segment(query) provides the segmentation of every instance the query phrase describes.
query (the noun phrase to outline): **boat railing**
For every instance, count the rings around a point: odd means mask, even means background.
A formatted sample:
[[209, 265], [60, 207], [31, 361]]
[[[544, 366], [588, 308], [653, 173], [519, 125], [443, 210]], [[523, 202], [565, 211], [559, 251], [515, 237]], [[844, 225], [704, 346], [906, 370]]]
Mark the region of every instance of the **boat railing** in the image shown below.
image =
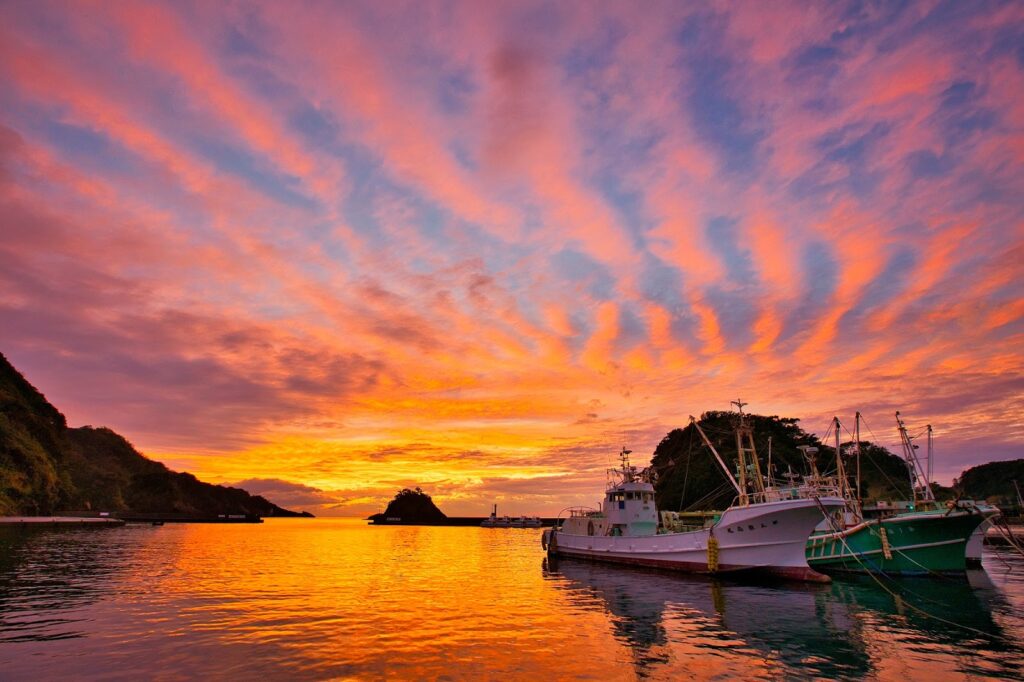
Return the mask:
[[749, 504], [784, 501], [800, 499], [811, 499], [817, 497], [842, 497], [842, 491], [839, 485], [830, 483], [815, 485], [799, 485], [769, 488], [761, 492], [748, 493], [747, 498]]
[[568, 513], [568, 518], [585, 517], [598, 517], [602, 515], [601, 511], [592, 507], [576, 506], [578, 507], [569, 507], [560, 511], [555, 521], [554, 528], [559, 529], [562, 525], [563, 517]]

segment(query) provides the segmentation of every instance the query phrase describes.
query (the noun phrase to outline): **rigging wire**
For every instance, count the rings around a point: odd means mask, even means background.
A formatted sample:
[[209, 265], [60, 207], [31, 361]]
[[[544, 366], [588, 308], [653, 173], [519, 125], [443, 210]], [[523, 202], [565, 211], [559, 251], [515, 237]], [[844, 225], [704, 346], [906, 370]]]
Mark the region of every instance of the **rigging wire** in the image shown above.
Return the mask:
[[[911, 609], [925, 616], [946, 624], [966, 630], [982, 636], [986, 638], [993, 637], [993, 633], [988, 633], [973, 627], [937, 616], [907, 601], [903, 601], [905, 605]], [[818, 498], [814, 498], [829, 524], [846, 550], [863, 568], [868, 569], [861, 560], [859, 553], [852, 550], [839, 530], [833, 523], [831, 518]], [[902, 599], [901, 595], [890, 589], [870, 570], [866, 570], [867, 574], [885, 591], [895, 598]]]
[[690, 434], [687, 455], [686, 466], [684, 472], [684, 479], [682, 493], [680, 497], [679, 510], [682, 511], [683, 507], [683, 503], [686, 498], [686, 493], [687, 489], [689, 468], [692, 457], [693, 436], [695, 429], [690, 427]]
[[[875, 460], [869, 450], [863, 452], [866, 454], [869, 461], [882, 475], [894, 490], [901, 491], [901, 486], [897, 485], [893, 480]], [[888, 449], [878, 438], [873, 432], [862, 413], [861, 419], [872, 438], [872, 444]]]

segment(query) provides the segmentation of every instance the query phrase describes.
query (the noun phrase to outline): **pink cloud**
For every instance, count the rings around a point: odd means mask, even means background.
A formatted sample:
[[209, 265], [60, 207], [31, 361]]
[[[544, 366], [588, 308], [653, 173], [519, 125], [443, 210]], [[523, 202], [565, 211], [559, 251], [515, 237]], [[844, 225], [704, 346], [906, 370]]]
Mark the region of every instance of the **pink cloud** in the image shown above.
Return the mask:
[[[373, 504], [421, 470], [456, 507], [504, 492], [516, 500], [534, 475], [546, 506], [573, 475], [593, 485], [608, 441], [630, 437], [648, 451], [669, 428], [742, 392], [757, 410], [813, 418], [846, 408], [886, 414], [900, 404], [948, 427], [952, 461], [970, 463], [971, 453], [987, 431], [1007, 430], [1014, 416], [997, 405], [1019, 390], [1021, 307], [1024, 67], [1000, 37], [1024, 22], [1020, 8], [864, 7], [731, 3], [707, 7], [656, 5], [641, 13], [619, 6], [466, 3], [444, 7], [376, 4], [224, 6], [160, 4], [9, 5], [0, 10], [0, 203], [1, 207], [0, 340], [4, 351], [77, 422], [108, 423], [145, 448], [226, 480], [283, 480], [282, 494], [335, 496], [353, 509]], [[347, 480], [338, 453], [350, 450], [379, 468], [363, 489]]]

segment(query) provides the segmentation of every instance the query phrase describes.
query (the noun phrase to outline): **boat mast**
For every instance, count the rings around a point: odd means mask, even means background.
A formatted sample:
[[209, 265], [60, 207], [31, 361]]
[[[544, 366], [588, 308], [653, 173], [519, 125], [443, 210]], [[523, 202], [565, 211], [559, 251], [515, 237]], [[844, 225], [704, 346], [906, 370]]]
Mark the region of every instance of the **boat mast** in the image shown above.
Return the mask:
[[621, 471], [624, 483], [633, 482], [634, 480], [633, 468], [629, 465], [629, 455], [632, 451], [623, 447], [620, 453], [621, 467], [622, 467]]
[[840, 493], [845, 499], [849, 499], [848, 491], [849, 487], [844, 464], [842, 459], [841, 442], [841, 424], [839, 418], [834, 416], [833, 422], [835, 433], [835, 446], [837, 473]]
[[861, 454], [860, 431], [860, 420], [861, 414], [858, 410], [855, 415], [855, 444], [857, 461], [856, 466], [856, 492], [857, 514], [863, 519], [863, 514], [862, 509], [863, 505], [861, 481]]
[[917, 503], [918, 481], [923, 479], [922, 494], [925, 502], [930, 502], [935, 500], [929, 481], [917, 457], [915, 448], [907, 431], [904, 423], [901, 419], [899, 411], [896, 411], [896, 419], [904, 451], [904, 456], [907, 464], [912, 493], [913, 503], [916, 509]]
[[768, 442], [767, 476], [769, 487], [774, 487], [774, 482], [772, 470], [772, 437], [769, 435]]
[[929, 484], [933, 477], [933, 434], [932, 427], [929, 423], [927, 426], [927, 480]]
[[755, 493], [764, 493], [764, 480], [761, 472], [754, 442], [752, 429], [742, 409], [747, 403], [739, 399], [730, 403], [738, 407], [739, 420], [736, 432], [736, 440], [740, 471], [740, 485], [746, 492], [747, 488], [747, 475], [749, 467]]
[[690, 422], [696, 429], [713, 454], [729, 481], [736, 490], [740, 498], [741, 504], [747, 504], [747, 498], [745, 490], [739, 485], [726, 464], [692, 415], [690, 415]]

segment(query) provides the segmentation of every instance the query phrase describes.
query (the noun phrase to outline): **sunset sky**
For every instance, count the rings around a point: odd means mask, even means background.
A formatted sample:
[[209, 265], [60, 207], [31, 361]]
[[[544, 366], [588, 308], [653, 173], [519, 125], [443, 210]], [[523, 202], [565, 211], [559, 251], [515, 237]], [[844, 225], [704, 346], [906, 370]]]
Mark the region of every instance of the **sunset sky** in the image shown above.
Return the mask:
[[821, 436], [834, 413], [851, 423], [859, 409], [882, 444], [897, 444], [892, 413], [899, 408], [915, 433], [932, 423], [944, 483], [970, 465], [1024, 454], [1024, 2], [803, 3], [247, 2], [0, 2], [0, 351], [75, 424], [109, 425], [149, 456], [213, 482], [240, 484], [285, 506], [343, 515], [375, 512], [402, 486], [421, 485], [448, 514], [542, 513], [597, 499], [608, 463], [625, 444], [644, 462], [667, 431], [741, 396], [753, 412], [796, 417]]

